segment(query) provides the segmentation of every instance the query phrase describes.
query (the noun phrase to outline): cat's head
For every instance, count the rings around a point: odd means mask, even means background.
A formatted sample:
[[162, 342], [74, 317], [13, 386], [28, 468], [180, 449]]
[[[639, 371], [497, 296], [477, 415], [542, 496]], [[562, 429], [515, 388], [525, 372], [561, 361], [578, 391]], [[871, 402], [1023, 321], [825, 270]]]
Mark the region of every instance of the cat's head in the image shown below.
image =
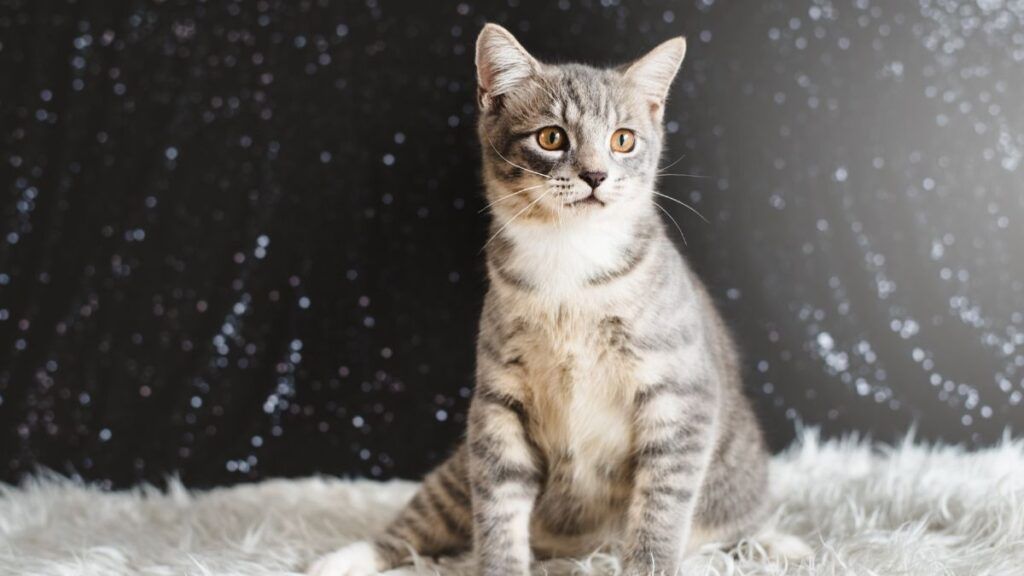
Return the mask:
[[505, 28], [487, 23], [477, 40], [476, 59], [478, 81], [479, 133], [483, 154], [487, 201], [499, 222], [558, 221], [602, 215], [637, 213], [651, 209], [654, 180], [662, 147], [662, 119], [669, 88], [685, 56], [686, 44], [682, 37], [669, 39], [635, 62], [618, 67], [603, 69], [577, 64], [546, 64], [534, 59]]

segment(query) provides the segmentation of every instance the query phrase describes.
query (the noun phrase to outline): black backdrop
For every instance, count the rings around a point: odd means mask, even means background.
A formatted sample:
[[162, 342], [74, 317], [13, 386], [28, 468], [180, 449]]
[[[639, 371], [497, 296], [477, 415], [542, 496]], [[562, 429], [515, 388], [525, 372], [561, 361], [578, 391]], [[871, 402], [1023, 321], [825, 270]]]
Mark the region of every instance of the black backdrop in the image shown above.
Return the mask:
[[666, 203], [686, 234], [685, 252], [709, 284], [745, 350], [749, 385], [775, 448], [786, 446], [799, 422], [891, 440], [916, 422], [919, 436], [974, 444], [994, 441], [1007, 426], [1024, 424], [1024, 289], [1022, 285], [1024, 6], [1019, 2], [832, 0], [771, 2], [566, 0], [556, 2], [338, 1], [155, 2], [4, 0], [0, 2], [0, 401], [0, 477], [12, 482], [40, 466], [118, 485], [179, 473], [191, 485], [208, 485], [316, 471], [379, 477], [419, 475], [439, 459], [462, 431], [471, 385], [475, 323], [484, 287], [479, 249], [485, 239], [474, 124], [473, 39], [484, 21], [503, 22], [539, 57], [606, 63], [626, 61], [672, 35], [687, 34], [690, 50], [667, 114], [671, 170], [707, 178], [666, 177], [662, 190], [695, 204], [712, 224]]

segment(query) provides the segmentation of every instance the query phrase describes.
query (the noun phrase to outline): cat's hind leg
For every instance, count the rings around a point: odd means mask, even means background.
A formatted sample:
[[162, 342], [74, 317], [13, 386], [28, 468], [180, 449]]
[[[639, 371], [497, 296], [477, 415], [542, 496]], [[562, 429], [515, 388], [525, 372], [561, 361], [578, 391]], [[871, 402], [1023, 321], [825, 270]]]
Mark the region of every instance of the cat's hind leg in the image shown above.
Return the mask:
[[461, 446], [450, 458], [427, 476], [418, 492], [383, 534], [371, 540], [352, 543], [320, 558], [308, 569], [309, 576], [368, 576], [411, 563], [414, 555], [431, 556], [468, 550], [471, 544], [472, 514], [471, 498], [466, 469], [465, 449]]
[[723, 549], [732, 549], [742, 540], [756, 542], [769, 556], [794, 560], [813, 554], [811, 548], [800, 538], [777, 531], [767, 523], [773, 504], [770, 500], [768, 485], [768, 458], [756, 426], [756, 420], [746, 404], [736, 405], [727, 415], [718, 452], [705, 480], [698, 506], [698, 511], [690, 538], [686, 546], [688, 552], [695, 551], [705, 544], [713, 544]]

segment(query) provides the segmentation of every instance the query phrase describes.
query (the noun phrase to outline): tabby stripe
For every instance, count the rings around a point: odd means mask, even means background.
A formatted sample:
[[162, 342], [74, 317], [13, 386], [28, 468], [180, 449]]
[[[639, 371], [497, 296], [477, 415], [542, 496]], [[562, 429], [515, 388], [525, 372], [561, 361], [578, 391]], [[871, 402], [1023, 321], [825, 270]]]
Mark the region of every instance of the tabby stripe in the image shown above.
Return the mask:
[[526, 330], [526, 322], [521, 318], [517, 318], [512, 324], [512, 325], [504, 335], [504, 339], [507, 341], [513, 338]]
[[381, 536], [373, 541], [374, 546], [378, 554], [382, 557], [393, 563], [404, 563], [408, 555], [408, 544], [402, 539], [392, 536]]
[[649, 464], [651, 460], [667, 456], [684, 456], [691, 453], [700, 451], [704, 446], [699, 442], [678, 442], [674, 440], [666, 440], [645, 445], [641, 447], [637, 454], [638, 462]]
[[666, 475], [687, 474], [692, 474], [698, 470], [697, 466], [694, 463], [684, 460], [679, 461], [658, 469], [658, 473]]
[[[542, 464], [541, 469], [546, 469], [546, 455], [530, 434], [530, 424], [528, 412], [524, 404], [516, 398], [487, 386], [478, 387], [475, 395], [480, 401], [501, 407], [514, 413], [522, 427], [523, 436], [533, 455]], [[516, 357], [507, 362], [507, 366], [520, 365], [522, 361], [521, 357]]]
[[567, 98], [568, 102], [575, 103], [586, 102], [581, 96], [575, 81], [574, 80], [570, 80], [565, 83], [564, 87], [568, 93]]
[[456, 505], [460, 506], [466, 510], [471, 510], [472, 506], [471, 498], [466, 492], [463, 486], [455, 479], [451, 475], [450, 471], [445, 470], [439, 474], [438, 479], [441, 485]]
[[674, 442], [666, 441], [648, 444], [647, 444], [642, 447], [639, 453], [640, 456], [645, 459], [650, 459], [671, 454], [674, 452], [675, 444]]
[[691, 425], [695, 425], [703, 427], [708, 425], [711, 423], [712, 419], [710, 415], [704, 412], [695, 412], [697, 413], [690, 414], [687, 418], [687, 423]]
[[488, 268], [495, 273], [495, 276], [504, 283], [512, 287], [521, 291], [530, 292], [534, 291], [535, 287], [529, 282], [520, 276], [508, 271], [504, 266], [488, 261]]
[[735, 430], [731, 427], [726, 427], [724, 431], [724, 436], [718, 441], [718, 454], [729, 454], [737, 435]]
[[477, 441], [472, 443], [470, 447], [476, 457], [481, 460], [485, 469], [480, 472], [486, 473], [491, 484], [500, 484], [516, 482], [532, 486], [540, 483], [542, 477], [535, 469], [527, 466], [503, 461], [500, 454], [488, 443]]
[[636, 242], [639, 242], [639, 246], [634, 245], [627, 249], [626, 254], [626, 262], [618, 268], [598, 274], [589, 278], [587, 281], [590, 286], [598, 286], [612, 282], [628, 275], [636, 269], [645, 259], [647, 255], [651, 252], [652, 236], [650, 232], [646, 231], [637, 237]]
[[520, 150], [521, 154], [518, 159], [525, 167], [538, 173], [545, 174], [550, 171], [554, 164], [554, 162], [540, 153], [534, 151], [530, 148], [524, 148]]
[[529, 420], [528, 414], [524, 404], [516, 398], [493, 389], [489, 387], [484, 387], [477, 390], [477, 396], [480, 400], [489, 404], [501, 407], [513, 412], [524, 426]]
[[501, 359], [500, 353], [492, 341], [488, 338], [481, 338], [479, 341], [479, 347], [481, 354], [496, 362], [500, 363]]
[[652, 488], [646, 488], [643, 490], [644, 496], [648, 498], [657, 497], [670, 497], [680, 501], [688, 501], [693, 497], [693, 493], [689, 490], [669, 485], [660, 485]]
[[[420, 510], [415, 514], [409, 514], [407, 510], [400, 522], [393, 523], [384, 534], [392, 536], [409, 543], [416, 549], [420, 548], [422, 543], [429, 541], [430, 529], [422, 524], [425, 520]], [[414, 511], [418, 495], [409, 506], [413, 507], [408, 511]]]
[[495, 484], [514, 483], [519, 483], [531, 486], [538, 485], [541, 479], [540, 474], [536, 471], [525, 466], [504, 464], [495, 466], [491, 475], [491, 479]]
[[[665, 553], [666, 548], [673, 548], [677, 546], [675, 532], [676, 519], [665, 514], [663, 510], [657, 509], [648, 509], [644, 515], [646, 527], [641, 540], [647, 544], [647, 561], [652, 563], [652, 553], [657, 552]], [[665, 566], [662, 560], [654, 560], [654, 565]]]
[[423, 487], [432, 506], [436, 514], [441, 520], [449, 534], [462, 534], [465, 523], [452, 515], [451, 504], [436, 492], [437, 484], [428, 482]]
[[[673, 395], [683, 398], [694, 396], [706, 399], [710, 397], [710, 392], [706, 386], [693, 384], [687, 385], [675, 381], [667, 380], [649, 386], [636, 394], [634, 402], [636, 409], [641, 409], [648, 405], [651, 401], [664, 395]], [[701, 418], [707, 418], [707, 414], [699, 413]], [[706, 423], [703, 419], [699, 422]]]
[[599, 91], [598, 93], [600, 101], [599, 108], [599, 117], [607, 118], [610, 112], [611, 100], [608, 91], [614, 90], [608, 86], [607, 82], [605, 82], [605, 90]]
[[481, 528], [482, 536], [492, 537], [496, 535], [503, 535], [504, 529], [515, 517], [511, 512], [491, 515], [479, 514], [476, 519], [477, 525]]
[[675, 323], [675, 329], [667, 332], [647, 335], [640, 335], [632, 334], [630, 340], [631, 345], [641, 351], [658, 352], [666, 352], [680, 349], [693, 343], [694, 335], [690, 322], [684, 322]]
[[497, 440], [493, 438], [478, 438], [471, 439], [469, 445], [471, 453], [478, 459], [489, 465], [493, 462], [500, 460], [502, 455], [493, 445]]
[[410, 504], [410, 509], [417, 514], [421, 518], [429, 515], [429, 511], [426, 501], [428, 497], [425, 491], [419, 491]]

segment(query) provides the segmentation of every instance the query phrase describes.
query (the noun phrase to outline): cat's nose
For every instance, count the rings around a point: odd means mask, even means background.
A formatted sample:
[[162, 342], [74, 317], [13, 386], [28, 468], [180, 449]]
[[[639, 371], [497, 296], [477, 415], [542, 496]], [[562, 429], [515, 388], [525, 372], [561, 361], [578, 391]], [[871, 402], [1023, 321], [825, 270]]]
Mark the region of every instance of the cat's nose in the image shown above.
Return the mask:
[[580, 178], [589, 184], [589, 185], [593, 190], [600, 186], [607, 177], [607, 172], [599, 171], [584, 171], [579, 174]]

